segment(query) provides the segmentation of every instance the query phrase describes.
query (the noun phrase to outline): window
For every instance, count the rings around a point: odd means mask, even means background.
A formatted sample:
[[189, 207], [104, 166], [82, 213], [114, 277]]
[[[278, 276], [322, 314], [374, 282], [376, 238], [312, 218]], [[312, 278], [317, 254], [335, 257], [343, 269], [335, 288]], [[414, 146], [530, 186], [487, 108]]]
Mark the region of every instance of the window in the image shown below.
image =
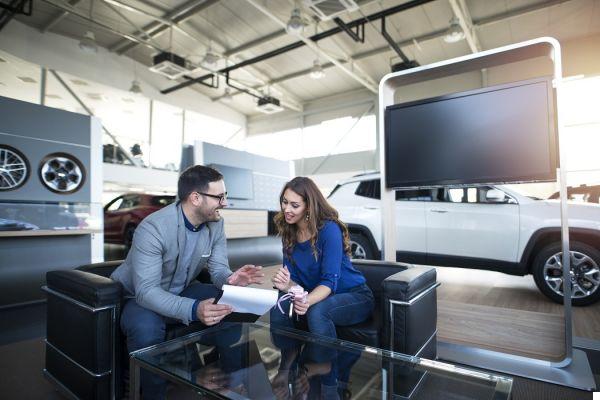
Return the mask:
[[[481, 187], [455, 188], [446, 188], [434, 189], [434, 194], [436, 190], [438, 195], [434, 196], [435, 201], [457, 203], [483, 203], [481, 204], [490, 203], [498, 204], [498, 201], [488, 201], [487, 194], [490, 190], [500, 190], [495, 188], [487, 186], [483, 186]], [[504, 202], [512, 203], [511, 198], [507, 197]]]
[[107, 210], [108, 211], [115, 211], [120, 208], [121, 205], [123, 201], [123, 198], [121, 197], [119, 198], [118, 198], [108, 205]]
[[290, 160], [302, 158], [302, 140], [301, 129], [292, 129], [290, 130], [282, 131], [266, 134], [260, 134], [248, 136], [246, 140], [247, 151], [262, 156], [283, 160]]
[[181, 153], [183, 126], [183, 111], [179, 108], [155, 100], [153, 103], [150, 160], [152, 167], [176, 171], [180, 169]]
[[419, 189], [415, 190], [400, 190], [396, 191], [396, 201], [432, 201], [432, 191], [429, 189]]
[[185, 115], [184, 138], [184, 143], [193, 145], [195, 141], [200, 141], [224, 146], [242, 150], [239, 140], [245, 136], [245, 132], [244, 127], [225, 121], [195, 112], [191, 111], [186, 111]]
[[359, 122], [358, 118], [349, 117], [339, 118], [322, 122], [321, 124], [309, 126], [303, 129], [302, 133], [303, 137], [302, 156], [306, 158], [313, 157], [324, 156], [330, 154], [338, 154], [374, 150], [376, 146], [376, 120], [374, 115], [364, 116]]
[[120, 207], [118, 208], [121, 209], [127, 209], [132, 208], [139, 205], [140, 201], [139, 197], [135, 196], [127, 196], [129, 197], [124, 197]]
[[362, 181], [357, 188], [355, 192], [356, 196], [366, 197], [376, 199], [381, 199], [380, 186], [380, 180], [377, 179], [375, 180]]

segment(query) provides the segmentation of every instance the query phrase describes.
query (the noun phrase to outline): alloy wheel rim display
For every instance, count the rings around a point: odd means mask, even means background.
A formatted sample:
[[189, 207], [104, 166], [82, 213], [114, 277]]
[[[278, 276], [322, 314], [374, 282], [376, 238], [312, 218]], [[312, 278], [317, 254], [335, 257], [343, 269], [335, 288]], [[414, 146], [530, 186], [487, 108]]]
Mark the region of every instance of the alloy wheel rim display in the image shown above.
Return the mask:
[[81, 188], [85, 180], [85, 169], [79, 160], [73, 156], [65, 153], [54, 153], [45, 157], [40, 164], [39, 175], [42, 182], [47, 188], [53, 192], [63, 194], [67, 194], [75, 192]]
[[0, 190], [5, 191], [16, 189], [24, 184], [28, 179], [30, 171], [29, 164], [25, 156], [21, 152], [14, 148], [6, 145], [0, 145]]

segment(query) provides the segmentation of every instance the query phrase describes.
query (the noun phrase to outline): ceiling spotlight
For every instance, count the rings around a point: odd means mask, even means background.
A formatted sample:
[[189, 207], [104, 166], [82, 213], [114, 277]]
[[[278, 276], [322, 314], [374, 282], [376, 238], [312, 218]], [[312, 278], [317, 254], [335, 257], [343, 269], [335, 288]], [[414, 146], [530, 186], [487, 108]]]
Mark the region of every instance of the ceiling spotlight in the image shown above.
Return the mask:
[[90, 31], [87, 31], [79, 43], [79, 48], [84, 51], [90, 53], [97, 53], [98, 49], [94, 33]]
[[324, 77], [325, 73], [319, 60], [315, 59], [312, 67], [310, 73], [310, 77], [313, 79], [320, 79]]
[[231, 94], [230, 88], [225, 88], [225, 90], [224, 94], [221, 98], [222, 101], [226, 103], [231, 103], [233, 100], [233, 98]]
[[140, 82], [136, 80], [133, 80], [131, 86], [129, 90], [129, 92], [136, 94], [141, 94], [142, 92], [141, 85], [140, 87]]
[[286, 27], [286, 31], [290, 34], [294, 35], [298, 35], [302, 34], [303, 30], [304, 30], [305, 24], [301, 17], [301, 13], [299, 8], [293, 8], [290, 18], [287, 23]]
[[447, 43], [455, 43], [464, 39], [465, 38], [465, 34], [461, 27], [457, 18], [452, 18], [450, 22], [450, 26], [446, 32], [443, 39]]
[[212, 51], [211, 47], [209, 47], [201, 62], [202, 65], [206, 67], [214, 69], [215, 68], [217, 63], [220, 59], [220, 56]]

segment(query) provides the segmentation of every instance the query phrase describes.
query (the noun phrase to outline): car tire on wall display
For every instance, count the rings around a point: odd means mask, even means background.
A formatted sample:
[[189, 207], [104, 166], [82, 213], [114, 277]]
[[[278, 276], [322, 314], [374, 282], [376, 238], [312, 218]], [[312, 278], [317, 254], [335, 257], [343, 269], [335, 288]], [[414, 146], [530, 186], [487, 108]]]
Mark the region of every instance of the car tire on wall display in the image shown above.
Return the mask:
[[40, 162], [39, 171], [39, 178], [46, 188], [55, 193], [64, 194], [68, 194], [73, 193], [80, 189], [85, 181], [86, 175], [85, 169], [80, 161], [75, 157], [66, 153], [53, 153], [48, 155]]
[[13, 147], [4, 144], [0, 144], [0, 191], [5, 191], [14, 190], [20, 187], [28, 180], [30, 173], [30, 166], [28, 160], [20, 151]]

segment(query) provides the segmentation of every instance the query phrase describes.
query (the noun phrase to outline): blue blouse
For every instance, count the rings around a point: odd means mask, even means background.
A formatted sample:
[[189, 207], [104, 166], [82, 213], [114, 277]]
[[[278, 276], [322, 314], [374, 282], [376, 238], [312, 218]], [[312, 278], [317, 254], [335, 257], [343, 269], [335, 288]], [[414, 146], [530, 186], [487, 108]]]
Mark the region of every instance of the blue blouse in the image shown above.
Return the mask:
[[290, 272], [291, 279], [309, 292], [320, 285], [328, 286], [333, 293], [344, 293], [366, 282], [364, 276], [352, 264], [348, 256], [343, 249], [343, 238], [341, 228], [334, 221], [326, 221], [322, 228], [318, 231], [316, 243], [317, 255], [316, 260], [309, 240], [296, 244], [293, 249], [290, 260], [284, 249], [283, 262]]

